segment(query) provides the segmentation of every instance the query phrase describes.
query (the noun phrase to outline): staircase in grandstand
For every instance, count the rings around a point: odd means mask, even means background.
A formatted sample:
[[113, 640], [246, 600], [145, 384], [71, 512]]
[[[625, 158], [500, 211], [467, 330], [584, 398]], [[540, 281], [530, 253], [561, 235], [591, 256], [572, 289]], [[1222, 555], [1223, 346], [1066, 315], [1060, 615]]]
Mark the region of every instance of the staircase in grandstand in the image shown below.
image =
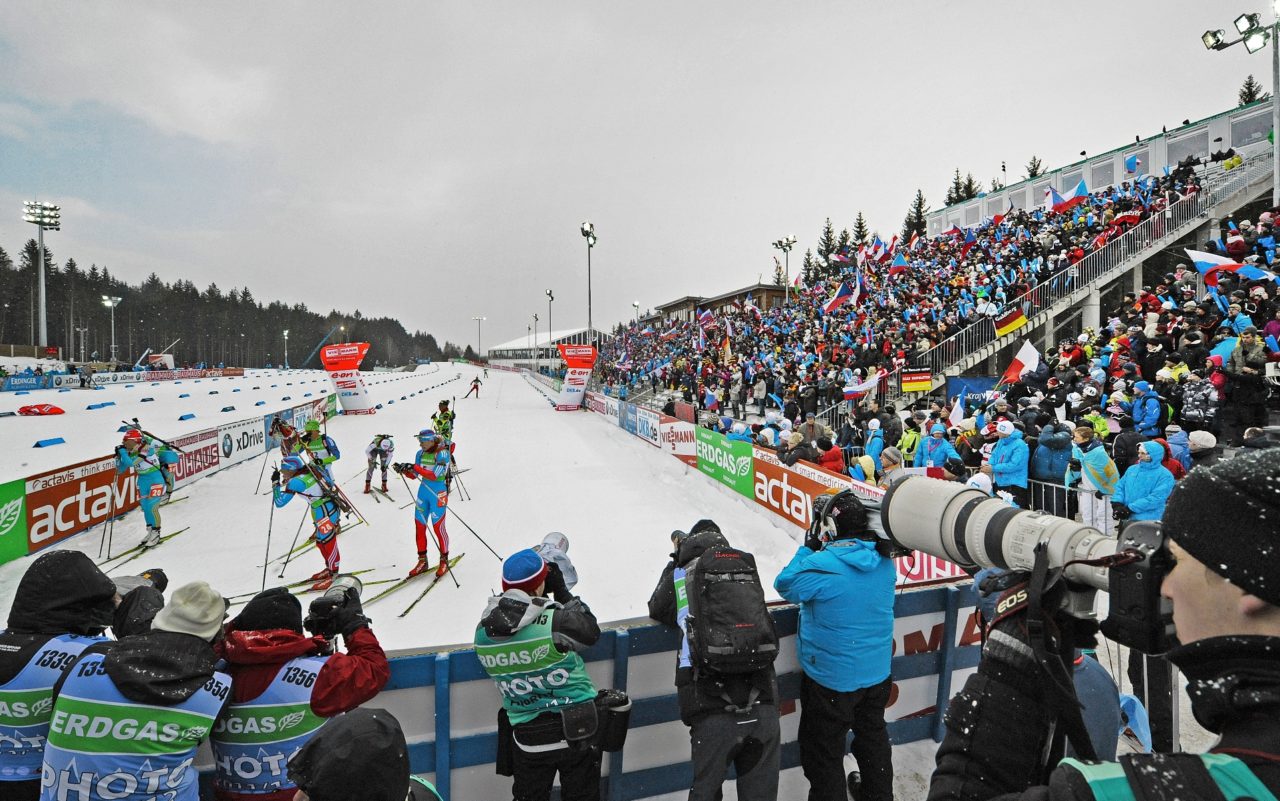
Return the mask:
[[[1007, 309], [1019, 304], [1029, 323], [1004, 337], [997, 336], [991, 319], [979, 320], [927, 351], [912, 356], [910, 370], [930, 370], [932, 377], [931, 391], [944, 385], [947, 376], [957, 376], [1084, 301], [1091, 291], [1116, 280], [1213, 217], [1223, 216], [1270, 189], [1273, 176], [1270, 149], [1250, 157], [1238, 168], [1225, 172], [1214, 165], [1202, 175], [1202, 191], [1172, 204], [1161, 213], [1153, 215], [1108, 244], [1011, 301]], [[882, 382], [876, 396], [881, 403], [896, 403], [927, 393], [902, 391], [900, 371], [893, 371]], [[819, 416], [828, 425], [836, 429], [846, 404], [838, 403], [822, 411]]]

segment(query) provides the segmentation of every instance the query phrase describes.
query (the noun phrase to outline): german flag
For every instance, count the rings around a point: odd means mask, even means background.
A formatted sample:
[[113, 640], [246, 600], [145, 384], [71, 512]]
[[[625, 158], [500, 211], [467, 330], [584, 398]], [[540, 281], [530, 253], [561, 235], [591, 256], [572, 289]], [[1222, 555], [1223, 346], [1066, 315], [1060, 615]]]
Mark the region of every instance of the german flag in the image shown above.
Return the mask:
[[996, 333], [998, 337], [1002, 337], [1021, 328], [1027, 324], [1028, 320], [1020, 308], [1015, 307], [1002, 315], [993, 319]]
[[903, 370], [901, 374], [901, 389], [904, 393], [911, 392], [929, 392], [932, 388], [932, 375], [930, 370]]

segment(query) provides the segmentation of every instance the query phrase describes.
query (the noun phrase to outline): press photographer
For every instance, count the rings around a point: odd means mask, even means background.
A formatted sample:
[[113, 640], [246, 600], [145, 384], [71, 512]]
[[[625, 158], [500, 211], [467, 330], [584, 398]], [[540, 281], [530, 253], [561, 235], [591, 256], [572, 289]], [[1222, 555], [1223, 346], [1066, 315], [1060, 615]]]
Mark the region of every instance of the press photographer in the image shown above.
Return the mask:
[[[1118, 543], [1069, 521], [1044, 527], [1026, 512], [988, 514], [980, 500], [941, 493], [928, 479], [910, 479], [894, 489], [927, 482], [885, 501], [885, 527], [892, 538], [961, 562], [1027, 569], [1036, 564], [1031, 551], [1036, 542], [1050, 542], [1039, 567], [1005, 592], [988, 631], [978, 671], [950, 703], [929, 799], [1168, 799], [1275, 798], [1280, 789], [1280, 514], [1280, 452], [1269, 450], [1192, 471], [1172, 492], [1160, 524], [1134, 523]], [[1143, 603], [1157, 580], [1162, 598], [1170, 604], [1178, 642], [1167, 655], [1188, 679], [1187, 690], [1197, 722], [1221, 737], [1208, 754], [1130, 754], [1111, 764], [1044, 757], [1060, 751], [1062, 730], [1085, 760], [1091, 752], [1073, 696], [1065, 692], [1062, 656], [1092, 639], [1077, 587], [1110, 587], [1112, 615], [1103, 629], [1130, 641], [1157, 645], [1163, 638], [1162, 619]], [[1121, 560], [1140, 556], [1143, 570], [1126, 572]], [[915, 513], [894, 504], [908, 500]], [[1095, 564], [1067, 564], [1085, 558]]]

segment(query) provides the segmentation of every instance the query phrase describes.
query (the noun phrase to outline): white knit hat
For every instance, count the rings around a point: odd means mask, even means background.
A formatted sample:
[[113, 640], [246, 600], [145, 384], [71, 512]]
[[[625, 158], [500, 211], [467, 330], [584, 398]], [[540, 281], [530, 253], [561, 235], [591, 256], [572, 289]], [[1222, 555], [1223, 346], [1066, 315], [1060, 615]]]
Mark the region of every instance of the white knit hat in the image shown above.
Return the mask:
[[996, 427], [997, 433], [1008, 435], [1011, 435], [1015, 429], [1013, 423], [1007, 420], [1002, 420], [997, 423]]
[[168, 602], [156, 615], [152, 624], [152, 630], [189, 634], [211, 642], [221, 630], [227, 609], [227, 604], [223, 597], [206, 582], [198, 581], [184, 585], [173, 592]]

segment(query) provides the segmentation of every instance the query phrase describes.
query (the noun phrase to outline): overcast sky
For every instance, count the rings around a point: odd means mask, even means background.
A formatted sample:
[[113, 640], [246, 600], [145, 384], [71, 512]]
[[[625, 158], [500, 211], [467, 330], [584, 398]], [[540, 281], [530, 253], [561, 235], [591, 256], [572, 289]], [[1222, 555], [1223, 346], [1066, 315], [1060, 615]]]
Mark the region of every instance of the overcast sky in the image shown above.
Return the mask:
[[590, 218], [601, 237], [593, 257], [594, 321], [601, 327], [630, 316], [632, 299], [647, 307], [687, 294], [716, 294], [748, 284], [772, 271], [772, 240], [792, 232], [801, 240], [792, 259], [813, 245], [825, 217], [849, 227], [859, 209], [885, 235], [897, 231], [917, 186], [936, 209], [955, 166], [988, 181], [1007, 160], [1011, 182], [1034, 153], [1052, 167], [1229, 107], [1250, 71], [1269, 88], [1269, 52], [1205, 51], [1198, 37], [1207, 28], [1227, 28], [1238, 11], [1264, 11], [1206, 0], [1032, 2], [647, 2], [643, 3], [469, 2], [7, 3], [0, 7], [0, 243], [13, 254], [33, 231], [20, 221], [20, 200], [34, 196], [62, 203], [66, 228], [48, 238], [57, 258], [102, 265], [133, 282], [151, 273], [227, 288], [248, 285], [257, 297], [399, 318], [442, 339], [474, 344], [473, 315], [486, 315], [485, 345], [522, 335], [534, 311], [545, 317], [545, 288], [555, 289], [555, 328], [587, 323], [586, 260], [579, 224]]

